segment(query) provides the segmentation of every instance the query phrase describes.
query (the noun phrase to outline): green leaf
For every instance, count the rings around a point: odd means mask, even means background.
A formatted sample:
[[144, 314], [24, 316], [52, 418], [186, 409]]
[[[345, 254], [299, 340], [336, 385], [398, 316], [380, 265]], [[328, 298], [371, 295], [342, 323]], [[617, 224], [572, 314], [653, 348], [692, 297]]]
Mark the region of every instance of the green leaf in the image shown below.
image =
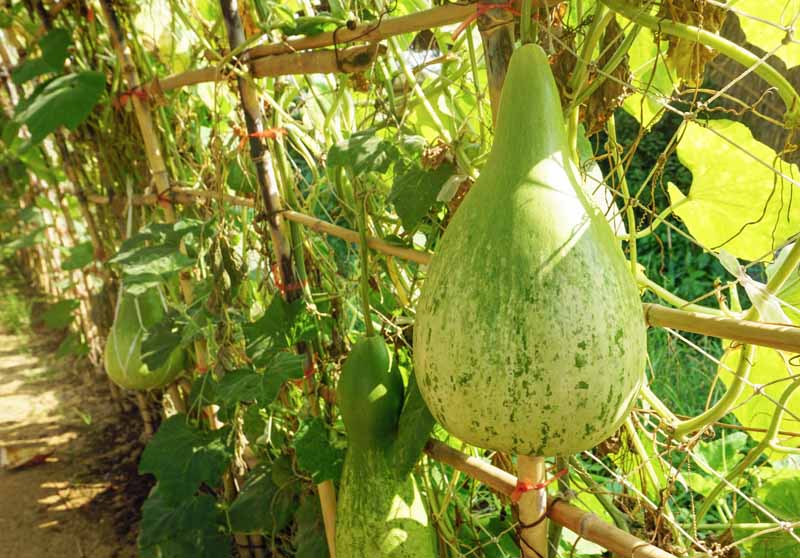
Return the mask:
[[91, 263], [94, 259], [94, 250], [91, 241], [86, 241], [71, 248], [68, 257], [63, 260], [61, 266], [63, 270], [67, 271], [81, 269]]
[[748, 15], [738, 16], [739, 23], [746, 36], [748, 42], [769, 53], [773, 53], [784, 61], [787, 67], [800, 66], [800, 45], [793, 41], [786, 41], [786, 32], [769, 23], [777, 24], [785, 29], [795, 24], [795, 19], [800, 11], [800, 0], [785, 0], [778, 2], [765, 2], [761, 0], [733, 0], [727, 4]]
[[[776, 151], [754, 139], [751, 132], [744, 124], [726, 120], [713, 120], [703, 126], [695, 122], [686, 122], [679, 134], [684, 134], [677, 148], [678, 159], [692, 172], [693, 180], [688, 196], [684, 196], [674, 185], [669, 185], [669, 193], [674, 212], [685, 224], [694, 238], [704, 246], [713, 250], [724, 249], [738, 258], [752, 261], [772, 259], [772, 252], [798, 231], [800, 224], [800, 204], [790, 203], [797, 187], [774, 173], [771, 167], [777, 162]], [[796, 165], [778, 162], [776, 167], [789, 177], [798, 177], [800, 173]], [[751, 155], [768, 165], [759, 164]]]
[[56, 27], [39, 40], [39, 47], [41, 51], [41, 56], [36, 58], [29, 58], [11, 74], [15, 84], [20, 85], [34, 78], [47, 73], [60, 72], [68, 55], [68, 49], [71, 43], [70, 34], [64, 29]]
[[652, 31], [648, 29], [642, 29], [634, 40], [629, 51], [629, 66], [632, 74], [631, 83], [635, 88], [635, 92], [625, 99], [622, 106], [624, 110], [639, 121], [643, 127], [648, 127], [657, 121], [657, 116], [664, 110], [664, 106], [668, 103], [678, 82], [666, 66], [665, 58], [668, 43], [662, 40], [660, 45], [656, 45]]
[[245, 401], [253, 401], [259, 398], [262, 393], [262, 375], [257, 373], [251, 369], [240, 369], [227, 372], [218, 383], [216, 394], [216, 402], [222, 405], [229, 405]]
[[396, 166], [393, 185], [388, 200], [393, 203], [406, 231], [413, 231], [437, 201], [437, 197], [443, 185], [453, 174], [455, 169], [452, 164], [446, 163], [433, 170], [427, 170], [416, 164], [404, 166], [399, 172]]
[[267, 427], [267, 418], [258, 405], [250, 405], [244, 413], [242, 430], [246, 438], [251, 445], [255, 445], [261, 442], [261, 438], [264, 434]]
[[[800, 503], [800, 469], [781, 469], [762, 484], [755, 492], [755, 499], [780, 521], [792, 522], [797, 520]], [[742, 543], [750, 558], [800, 558], [800, 545], [795, 538], [788, 533], [779, 530], [761, 534]], [[734, 527], [734, 538], [738, 540], [753, 535], [752, 531], [736, 529], [736, 523], [749, 523], [774, 522], [767, 515], [751, 506], [743, 506], [736, 512]]]
[[[708, 467], [722, 474], [732, 469], [739, 459], [739, 452], [744, 449], [747, 443], [747, 434], [740, 432], [728, 434], [723, 430], [722, 437], [710, 442], [701, 442], [695, 446], [696, 459], [703, 460]], [[689, 472], [684, 475], [687, 483], [691, 489], [704, 496], [708, 496], [718, 483], [717, 479], [695, 472]]]
[[69, 326], [72, 322], [74, 318], [73, 313], [80, 305], [79, 301], [75, 299], [65, 299], [57, 302], [49, 306], [42, 316], [45, 325], [50, 329], [57, 330], [61, 330]]
[[314, 333], [315, 327], [312, 317], [305, 310], [305, 302], [301, 299], [288, 303], [276, 294], [260, 319], [250, 323], [245, 323], [242, 327], [246, 342], [246, 353], [256, 367], [265, 367], [278, 351], [285, 349], [301, 341], [310, 339]]
[[341, 448], [336, 448], [331, 444], [328, 427], [320, 417], [315, 417], [302, 422], [294, 439], [293, 446], [295, 450], [298, 464], [302, 469], [311, 474], [314, 483], [318, 484], [326, 480], [338, 480], [341, 474], [345, 451]]
[[189, 424], [185, 415], [177, 414], [163, 421], [160, 427], [143, 452], [139, 466], [140, 474], [149, 473], [154, 475], [160, 484], [165, 497], [174, 501], [189, 498], [203, 483], [215, 488], [220, 484], [221, 478], [233, 456], [233, 452], [225, 442], [230, 431], [230, 426], [211, 432], [205, 432]]
[[248, 473], [245, 483], [236, 499], [231, 506], [229, 512], [229, 518], [232, 529], [239, 532], [257, 532], [269, 535], [273, 535], [286, 527], [292, 518], [297, 505], [298, 487], [297, 483], [293, 482], [288, 483], [284, 486], [277, 486], [273, 479], [271, 467], [261, 465]]
[[[768, 428], [777, 409], [777, 404], [783, 392], [800, 372], [800, 366], [792, 366], [788, 356], [776, 350], [764, 347], [756, 347], [748, 381], [733, 410], [733, 414], [743, 426], [760, 429]], [[719, 377], [726, 386], [730, 386], [738, 366], [741, 347], [726, 350], [720, 362]], [[793, 432], [800, 431], [800, 421], [793, 417], [800, 416], [800, 398], [794, 396], [784, 405], [788, 412], [784, 414], [779, 429]], [[800, 446], [800, 438], [792, 437], [785, 439], [779, 436], [780, 444], [790, 446]], [[750, 436], [757, 442], [764, 438], [764, 432], [749, 431]], [[779, 458], [783, 456], [773, 452], [772, 458]], [[756, 391], [756, 386], [763, 386], [761, 393]]]
[[220, 515], [215, 498], [207, 494], [202, 494], [190, 497], [177, 503], [172, 502], [164, 497], [160, 486], [156, 486], [142, 506], [142, 517], [138, 545], [142, 550], [168, 541], [185, 539], [192, 540], [204, 540], [205, 536], [197, 537], [198, 534], [207, 535], [216, 535], [219, 531], [219, 523]]
[[302, 499], [295, 518], [297, 526], [293, 539], [296, 550], [294, 554], [295, 558], [328, 558], [329, 554], [325, 534], [322, 514], [318, 498], [308, 495]]
[[87, 71], [58, 77], [39, 85], [30, 96], [18, 104], [15, 119], [18, 123], [27, 125], [31, 135], [24, 148], [37, 143], [54, 130], [63, 125], [72, 130], [85, 120], [103, 93], [105, 86], [105, 76], [99, 72]]
[[263, 375], [262, 390], [262, 394], [259, 400], [261, 404], [266, 406], [275, 400], [283, 384], [289, 380], [295, 380], [303, 378], [304, 374], [304, 370], [305, 356], [284, 352], [280, 352], [273, 357], [266, 369]]
[[348, 139], [336, 144], [330, 148], [327, 158], [327, 163], [330, 168], [343, 167], [351, 169], [355, 175], [372, 171], [385, 174], [391, 164], [399, 159], [399, 151], [394, 144], [375, 135], [375, 130], [366, 130], [352, 134]]

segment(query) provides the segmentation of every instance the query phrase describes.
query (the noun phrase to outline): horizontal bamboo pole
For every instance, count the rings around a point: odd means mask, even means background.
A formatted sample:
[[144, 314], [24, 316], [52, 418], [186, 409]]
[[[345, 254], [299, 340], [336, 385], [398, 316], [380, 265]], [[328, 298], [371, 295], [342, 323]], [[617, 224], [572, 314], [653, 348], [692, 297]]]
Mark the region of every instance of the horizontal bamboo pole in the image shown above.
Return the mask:
[[[583, 538], [599, 545], [624, 558], [676, 558], [675, 556], [612, 525], [606, 523], [593, 514], [579, 509], [563, 501], [549, 498], [547, 515], [552, 521], [569, 529]], [[449, 465], [503, 494], [510, 496], [515, 489], [517, 480], [515, 476], [479, 459], [468, 456], [438, 441], [429, 440], [424, 451], [432, 458]]]
[[793, 353], [800, 353], [800, 327], [791, 325], [766, 323], [732, 318], [714, 316], [670, 308], [654, 304], [643, 304], [646, 320], [650, 325], [681, 330], [724, 339], [730, 339], [742, 343], [769, 347]]
[[[357, 46], [334, 50], [323, 50], [284, 54], [256, 59], [250, 63], [251, 76], [258, 78], [305, 74], [326, 73], [353, 73], [367, 69], [374, 61], [377, 54], [384, 51], [376, 42], [366, 45]], [[225, 66], [212, 66], [188, 71], [161, 79], [155, 79], [141, 86], [149, 95], [155, 96], [164, 92], [202, 83], [223, 81], [228, 78], [229, 73]]]
[[338, 45], [356, 41], [380, 41], [394, 36], [457, 23], [476, 13], [476, 6], [472, 4], [448, 3], [441, 6], [407, 15], [394, 18], [384, 18], [380, 20], [364, 22], [351, 29], [344, 27], [336, 31], [281, 42], [255, 46], [249, 50], [251, 58], [256, 58]]
[[[774, 324], [720, 317], [674, 309], [645, 302], [643, 309], [647, 323], [651, 326], [671, 328], [754, 345], [769, 347], [794, 353], [800, 353], [800, 328], [782, 324]], [[285, 219], [301, 224], [315, 231], [336, 237], [357, 244], [359, 240], [358, 232], [336, 225], [296, 211], [288, 210], [281, 212]], [[254, 202], [247, 198], [197, 189], [183, 188], [172, 188], [167, 201], [185, 204], [195, 204], [198, 199], [217, 200], [240, 206], [254, 207]], [[376, 251], [423, 265], [429, 264], [432, 253], [398, 246], [377, 238], [368, 237], [367, 245]], [[155, 205], [160, 200], [156, 194], [133, 196], [134, 205]], [[101, 204], [109, 204], [108, 197], [91, 194], [86, 196], [89, 202]]]

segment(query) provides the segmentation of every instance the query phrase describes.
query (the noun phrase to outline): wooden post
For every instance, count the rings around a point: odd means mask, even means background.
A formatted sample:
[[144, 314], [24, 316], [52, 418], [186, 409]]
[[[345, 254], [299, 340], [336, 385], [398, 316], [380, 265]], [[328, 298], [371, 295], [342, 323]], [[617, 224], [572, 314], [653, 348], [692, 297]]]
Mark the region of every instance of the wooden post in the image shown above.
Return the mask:
[[546, 473], [546, 465], [543, 457], [532, 457], [519, 455], [517, 463], [519, 484], [534, 487], [522, 492], [518, 503], [519, 515], [519, 520], [521, 527], [519, 537], [523, 558], [548, 558], [548, 551], [547, 522], [546, 518], [547, 508], [547, 490], [544, 485]]
[[[256, 169], [256, 175], [266, 216], [273, 252], [278, 264], [279, 279], [283, 285], [297, 284], [297, 280], [292, 263], [292, 248], [284, 233], [280, 211], [284, 208], [278, 187], [271, 153], [265, 146], [263, 138], [259, 136], [265, 128], [261, 112], [261, 105], [256, 91], [246, 79], [237, 75], [237, 82], [247, 130], [251, 157]], [[332, 481], [327, 480], [317, 485], [330, 558], [335, 558], [336, 493]], [[220, 0], [231, 50], [236, 51], [246, 40], [239, 13], [237, 0]], [[284, 291], [281, 295], [288, 301], [297, 300], [302, 294], [302, 290], [297, 289]], [[246, 54], [238, 60], [246, 65], [250, 60]], [[310, 409], [315, 416], [319, 413], [317, 406], [312, 404]], [[298, 352], [305, 352], [305, 346], [298, 346]]]
[[[513, 52], [515, 39], [514, 26], [516, 19], [510, 11], [500, 8], [491, 8], [480, 12], [477, 21], [478, 28], [481, 35], [487, 72], [489, 92], [493, 123], [496, 123], [497, 113], [499, 108], [500, 96], [510, 58]], [[479, 4], [497, 5], [495, 0], [480, 0]]]

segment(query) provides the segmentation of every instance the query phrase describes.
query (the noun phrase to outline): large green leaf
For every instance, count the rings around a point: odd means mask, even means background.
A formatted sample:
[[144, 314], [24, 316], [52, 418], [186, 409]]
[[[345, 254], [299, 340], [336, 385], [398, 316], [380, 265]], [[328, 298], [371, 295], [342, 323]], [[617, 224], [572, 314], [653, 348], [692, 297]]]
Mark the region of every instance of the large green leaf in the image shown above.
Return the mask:
[[168, 556], [172, 558], [187, 558], [228, 556], [230, 551], [230, 539], [221, 529], [221, 515], [217, 507], [215, 498], [207, 494], [201, 494], [176, 502], [166, 499], [159, 485], [142, 505], [142, 518], [139, 530], [138, 545], [143, 555]]
[[73, 312], [79, 307], [80, 303], [77, 299], [65, 299], [52, 304], [44, 313], [42, 318], [46, 326], [50, 329], [59, 330], [68, 327], [74, 318]]
[[331, 147], [328, 153], [327, 161], [328, 167], [346, 167], [351, 169], [353, 173], [357, 175], [366, 172], [373, 171], [385, 174], [391, 164], [399, 158], [399, 151], [394, 144], [377, 136], [374, 130], [366, 130], [360, 132], [356, 132], [347, 139], [340, 142]]
[[94, 259], [94, 250], [91, 241], [86, 241], [71, 248], [68, 257], [63, 260], [61, 267], [65, 271], [81, 269], [91, 263]]
[[74, 130], [89, 114], [103, 93], [105, 86], [105, 77], [101, 72], [86, 71], [78, 73], [60, 76], [46, 82], [37, 87], [31, 95], [17, 106], [15, 120], [21, 124], [26, 124], [31, 135], [25, 147], [39, 142], [50, 133], [62, 125]]
[[796, 21], [800, 12], [800, 0], [772, 0], [768, 1], [760, 0], [732, 0], [727, 4], [744, 13], [738, 17], [740, 25], [746, 36], [748, 42], [768, 52], [772, 52], [786, 63], [787, 67], [792, 67], [800, 64], [800, 45], [795, 41], [785, 41], [787, 32], [778, 27], [786, 28], [796, 25]]
[[302, 422], [294, 439], [294, 447], [297, 457], [298, 465], [304, 470], [311, 474], [314, 482], [318, 484], [326, 480], [336, 480], [340, 477], [344, 459], [344, 450], [333, 445], [330, 440], [329, 429], [321, 418], [315, 417]]
[[54, 28], [43, 37], [38, 42], [41, 53], [41, 57], [29, 58], [12, 73], [13, 82], [20, 85], [34, 78], [47, 73], [60, 72], [68, 55], [68, 48], [71, 43], [70, 35], [64, 28]]
[[427, 170], [416, 164], [403, 167], [400, 171], [395, 166], [395, 175], [392, 189], [388, 201], [393, 203], [406, 231], [413, 231], [435, 203], [438, 195], [444, 184], [452, 175], [454, 171], [453, 165], [446, 163], [433, 170]]
[[274, 534], [286, 527], [293, 515], [297, 504], [298, 488], [298, 482], [288, 482], [281, 486], [275, 483], [272, 467], [261, 465], [248, 473], [245, 483], [229, 511], [229, 520], [234, 531], [247, 532], [258, 532], [270, 535]]
[[649, 126], [657, 121], [657, 117], [669, 101], [678, 82], [667, 68], [666, 59], [667, 42], [663, 40], [659, 46], [655, 43], [653, 33], [647, 29], [642, 29], [634, 40], [629, 53], [629, 65], [632, 76], [631, 82], [636, 88], [635, 92], [624, 100], [622, 108], [637, 120], [644, 126]]
[[[677, 148], [678, 159], [692, 172], [693, 179], [690, 193], [685, 197], [674, 184], [669, 186], [669, 194], [676, 215], [682, 219], [692, 236], [706, 247], [713, 250], [724, 249], [738, 258], [748, 260], [772, 260], [772, 252], [798, 231], [800, 224], [800, 204], [791, 202], [797, 195], [797, 186], [773, 172], [771, 166], [777, 162], [775, 151], [754, 139], [751, 132], [744, 124], [726, 120], [713, 120], [704, 125], [687, 121], [682, 130], [683, 136]], [[800, 169], [795, 165], [781, 163], [778, 167], [785, 176], [800, 177]]]
[[[780, 521], [791, 522], [797, 521], [800, 508], [800, 471], [794, 467], [780, 470], [769, 476], [761, 486], [756, 489], [754, 496], [758, 502]], [[795, 535], [781, 530], [766, 532], [744, 542], [743, 546], [748, 552], [747, 556], [751, 558], [800, 558], [800, 543], [795, 529]], [[734, 538], [738, 540], [753, 535], [753, 531], [736, 528], [736, 524], [770, 522], [774, 521], [762, 511], [743, 505], [735, 515]]]
[[[789, 361], [790, 356], [773, 349], [762, 347], [756, 347], [748, 383], [739, 399], [733, 412], [739, 422], [745, 426], [758, 429], [767, 429], [778, 409], [777, 404], [783, 392], [790, 384], [794, 376], [800, 374], [800, 366], [793, 366]], [[788, 412], [784, 414], [779, 430], [795, 432], [800, 431], [800, 413], [800, 397], [796, 396], [788, 400], [785, 407]], [[734, 348], [727, 351], [721, 360], [719, 377], [726, 386], [730, 386], [739, 362], [740, 348]], [[795, 446], [800, 445], [800, 438], [785, 438], [779, 436], [783, 445]], [[756, 440], [762, 440], [765, 433], [751, 430], [749, 434]]]
[[226, 440], [230, 431], [230, 426], [211, 432], [202, 431], [189, 423], [185, 415], [177, 414], [165, 420], [142, 454], [139, 466], [140, 473], [152, 473], [158, 481], [165, 497], [173, 501], [189, 498], [203, 483], [215, 488], [220, 484], [222, 475], [233, 457], [232, 449], [227, 445]]

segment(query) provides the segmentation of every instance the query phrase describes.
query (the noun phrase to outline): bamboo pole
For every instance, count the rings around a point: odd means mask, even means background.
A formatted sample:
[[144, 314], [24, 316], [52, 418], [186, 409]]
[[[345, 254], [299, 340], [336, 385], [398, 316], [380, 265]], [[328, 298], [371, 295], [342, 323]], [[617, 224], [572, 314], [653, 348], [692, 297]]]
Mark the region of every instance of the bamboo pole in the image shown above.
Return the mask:
[[[284, 54], [252, 60], [249, 66], [250, 75], [255, 78], [276, 77], [290, 75], [325, 73], [352, 73], [366, 70], [374, 61], [376, 56], [384, 50], [376, 43], [346, 48], [336, 51], [326, 50]], [[224, 81], [230, 76], [225, 66], [211, 66], [187, 71], [160, 79], [155, 79], [141, 86], [149, 95], [157, 95], [164, 92], [202, 83]]]
[[516, 19], [512, 12], [507, 9], [499, 8], [494, 0], [480, 0], [479, 4], [483, 5], [478, 17], [477, 22], [482, 41], [487, 72], [490, 103], [492, 111], [492, 122], [496, 122], [502, 88], [510, 59], [514, 49], [514, 27]]
[[[572, 531], [585, 539], [595, 543], [624, 558], [676, 558], [675, 556], [612, 525], [606, 523], [590, 512], [584, 511], [558, 499], [549, 498], [547, 508], [547, 515], [549, 519]], [[511, 496], [517, 485], [517, 478], [511, 474], [479, 459], [468, 456], [438, 441], [430, 440], [424, 450], [431, 457], [456, 469], [485, 484], [500, 493]]]
[[[273, 158], [261, 135], [265, 129], [258, 93], [249, 81], [241, 76], [237, 76], [237, 83], [248, 136], [251, 160], [254, 164], [271, 240], [271, 244], [278, 266], [279, 279], [282, 285], [297, 285], [297, 277], [292, 262], [292, 247], [284, 232], [281, 213], [284, 206], [276, 179]], [[336, 518], [336, 493], [332, 480], [326, 480], [316, 485], [321, 508], [329, 556], [336, 558], [335, 532]], [[235, 52], [247, 41], [238, 10], [237, 0], [219, 0], [231, 51]], [[377, 53], [377, 45], [370, 45], [358, 55], [362, 62], [372, 63]], [[290, 303], [302, 296], [302, 290], [281, 290], [281, 296]], [[251, 72], [256, 72], [260, 62], [253, 62], [251, 52], [241, 56], [240, 61], [248, 66]], [[308, 385], [307, 394], [312, 415], [319, 416], [319, 409], [312, 390]], [[304, 344], [297, 344], [299, 354], [306, 354], [307, 363], [313, 361], [313, 356]], [[334, 58], [335, 67], [340, 67], [340, 59]]]
[[768, 347], [793, 353], [800, 353], [800, 327], [792, 325], [768, 323], [709, 315], [669, 308], [659, 305], [647, 303], [643, 305], [646, 320], [649, 325], [681, 330], [738, 342]]
[[548, 558], [547, 492], [545, 483], [546, 471], [546, 465], [544, 457], [532, 457], [519, 455], [517, 459], [518, 473], [518, 481], [523, 485], [534, 487], [521, 494], [518, 504], [519, 520], [521, 527], [519, 535], [523, 558]]

